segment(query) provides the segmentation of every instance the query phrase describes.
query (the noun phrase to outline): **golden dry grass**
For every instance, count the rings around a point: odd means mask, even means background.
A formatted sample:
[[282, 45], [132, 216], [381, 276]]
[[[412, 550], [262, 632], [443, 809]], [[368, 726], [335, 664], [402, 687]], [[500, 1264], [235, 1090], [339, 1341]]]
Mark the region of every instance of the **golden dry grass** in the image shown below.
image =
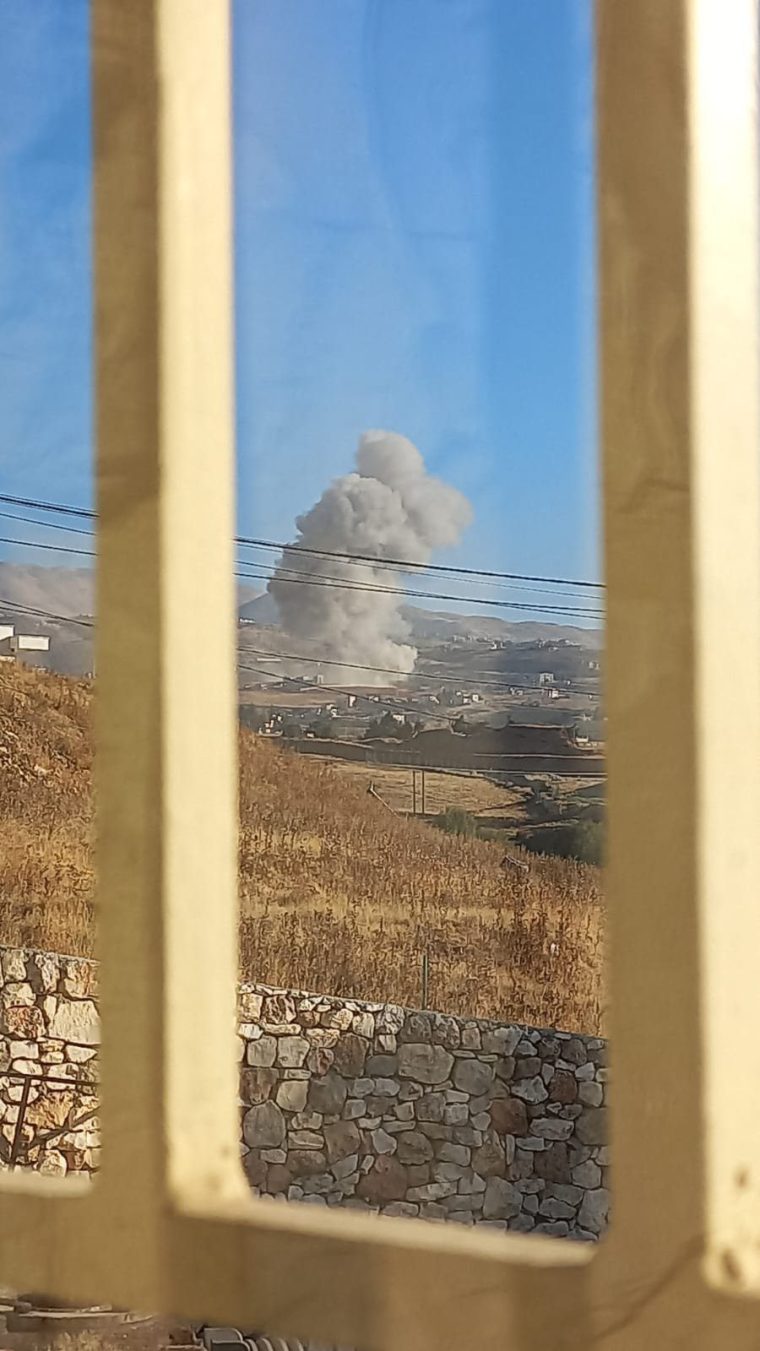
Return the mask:
[[[443, 812], [450, 807], [459, 807], [476, 816], [485, 826], [491, 821], [514, 820], [516, 824], [522, 817], [521, 807], [523, 794], [517, 790], [501, 787], [478, 775], [425, 770], [425, 815], [432, 816]], [[341, 776], [366, 791], [370, 783], [393, 810], [403, 813], [411, 813], [414, 805], [414, 793], [412, 783], [412, 769], [332, 759], [328, 761]], [[421, 771], [415, 771], [417, 776], [417, 812], [422, 814]]]
[[[421, 823], [397, 819], [356, 784], [327, 765], [283, 750], [247, 732], [240, 733], [241, 815], [240, 849], [241, 970], [248, 979], [375, 1000], [419, 1004], [421, 954], [430, 957], [429, 1005], [443, 1010], [595, 1032], [602, 1027], [602, 907], [599, 870], [563, 860], [528, 858], [529, 872], [505, 874], [500, 865], [503, 850], [492, 844], [449, 837]], [[90, 686], [5, 665], [0, 670], [0, 941], [91, 953], [95, 920], [92, 848]]]

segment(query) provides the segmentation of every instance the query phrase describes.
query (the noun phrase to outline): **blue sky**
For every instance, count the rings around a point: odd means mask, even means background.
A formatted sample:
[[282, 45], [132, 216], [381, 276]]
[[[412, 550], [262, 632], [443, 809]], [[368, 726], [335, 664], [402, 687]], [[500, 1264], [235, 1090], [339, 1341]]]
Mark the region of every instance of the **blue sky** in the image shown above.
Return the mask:
[[[330, 478], [350, 469], [356, 439], [369, 426], [398, 430], [419, 444], [430, 469], [460, 487], [472, 499], [476, 521], [452, 559], [471, 565], [573, 576], [596, 575], [597, 498], [595, 448], [591, 18], [589, 0], [233, 0], [236, 207], [239, 523], [242, 531], [284, 539]], [[90, 163], [86, 0], [0, 0], [0, 476], [7, 492], [78, 503], [91, 500]], [[1, 545], [3, 556], [32, 557]]]

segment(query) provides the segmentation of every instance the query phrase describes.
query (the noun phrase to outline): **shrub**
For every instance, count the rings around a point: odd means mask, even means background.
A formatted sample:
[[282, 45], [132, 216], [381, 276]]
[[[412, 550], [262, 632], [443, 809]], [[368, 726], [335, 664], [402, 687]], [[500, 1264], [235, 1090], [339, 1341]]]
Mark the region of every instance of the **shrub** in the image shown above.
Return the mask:
[[433, 823], [445, 833], [474, 839], [478, 834], [478, 823], [472, 815], [460, 807], [449, 807], [436, 817]]
[[604, 846], [604, 830], [602, 822], [587, 820], [564, 825], [548, 826], [534, 831], [526, 832], [521, 842], [530, 852], [566, 858], [572, 858], [584, 863], [601, 864], [603, 860]]

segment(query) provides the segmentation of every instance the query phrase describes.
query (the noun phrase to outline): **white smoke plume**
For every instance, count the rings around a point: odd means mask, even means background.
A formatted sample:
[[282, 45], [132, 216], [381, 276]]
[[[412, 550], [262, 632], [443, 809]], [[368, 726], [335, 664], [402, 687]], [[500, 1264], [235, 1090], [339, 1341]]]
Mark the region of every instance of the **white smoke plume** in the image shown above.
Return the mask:
[[[400, 676], [414, 670], [417, 650], [408, 640], [411, 632], [402, 614], [403, 572], [384, 565], [383, 560], [398, 559], [424, 565], [436, 550], [453, 545], [472, 518], [471, 505], [460, 492], [427, 472], [421, 453], [407, 437], [388, 431], [367, 431], [360, 437], [356, 454], [356, 471], [334, 480], [311, 509], [297, 519], [296, 547], [286, 547], [268, 588], [278, 607], [282, 626], [289, 636], [318, 644], [320, 658], [358, 664], [354, 672], [326, 665], [325, 674], [338, 683], [387, 684], [394, 678], [359, 669], [362, 665], [386, 668]], [[314, 557], [300, 552], [303, 548], [367, 555], [379, 561], [359, 564], [339, 559]], [[356, 589], [357, 585], [394, 588], [395, 595]], [[313, 577], [316, 584], [306, 584], [303, 573]]]

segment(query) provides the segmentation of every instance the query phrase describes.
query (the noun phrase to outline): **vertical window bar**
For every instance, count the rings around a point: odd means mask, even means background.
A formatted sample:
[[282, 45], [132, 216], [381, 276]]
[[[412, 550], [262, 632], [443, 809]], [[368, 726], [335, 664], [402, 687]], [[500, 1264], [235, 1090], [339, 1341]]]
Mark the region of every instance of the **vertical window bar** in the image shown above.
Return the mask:
[[93, 0], [98, 498], [100, 515], [98, 613], [98, 859], [102, 966], [104, 1167], [101, 1181], [109, 1203], [140, 1238], [135, 1247], [135, 1281], [142, 1301], [165, 1252], [161, 1226], [169, 1198], [191, 1190], [210, 1199], [238, 1191], [234, 1003], [236, 964], [236, 812], [233, 553], [232, 308], [230, 198], [229, 14], [226, 0]]
[[610, 845], [608, 875], [612, 934], [611, 992], [613, 1073], [614, 1219], [608, 1252], [627, 1288], [652, 1288], [659, 1276], [698, 1261], [710, 1225], [757, 1249], [758, 1175], [750, 1160], [760, 1105], [754, 953], [760, 948], [758, 838], [760, 756], [757, 349], [756, 0], [598, 0], [602, 421], [609, 602], [607, 637]]

